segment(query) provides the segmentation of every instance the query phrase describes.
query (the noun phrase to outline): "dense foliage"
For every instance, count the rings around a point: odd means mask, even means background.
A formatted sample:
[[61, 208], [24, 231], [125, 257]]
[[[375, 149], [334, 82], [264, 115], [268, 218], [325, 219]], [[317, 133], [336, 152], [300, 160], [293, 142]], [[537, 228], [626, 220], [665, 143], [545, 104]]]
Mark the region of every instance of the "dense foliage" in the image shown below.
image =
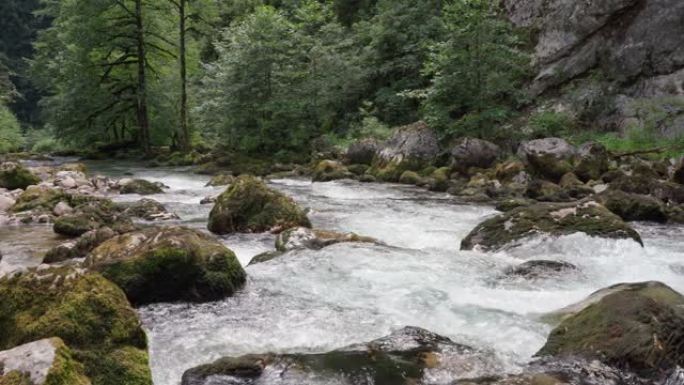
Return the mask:
[[[388, 127], [427, 120], [447, 136], [465, 131], [482, 136], [491, 135], [489, 128], [508, 117], [525, 101], [521, 86], [529, 59], [522, 49], [524, 42], [491, 0], [232, 0], [42, 0], [35, 18], [52, 22], [38, 32], [32, 50], [22, 54], [31, 64], [32, 78], [45, 95], [40, 102], [46, 129], [40, 140], [44, 142], [45, 133], [53, 133], [63, 144], [74, 146], [131, 142], [146, 151], [163, 144], [186, 151], [201, 141], [239, 151], [265, 154], [306, 152], [319, 136], [337, 141], [367, 133], [382, 137]], [[22, 121], [30, 131], [31, 121]]]

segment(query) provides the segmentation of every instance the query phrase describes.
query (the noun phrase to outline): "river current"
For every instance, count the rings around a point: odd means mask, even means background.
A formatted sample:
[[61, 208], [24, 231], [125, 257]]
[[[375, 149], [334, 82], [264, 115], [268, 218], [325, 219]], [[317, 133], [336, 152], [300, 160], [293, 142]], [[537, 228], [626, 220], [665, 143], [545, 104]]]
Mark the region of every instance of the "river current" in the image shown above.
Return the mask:
[[[371, 341], [406, 325], [422, 327], [464, 344], [493, 352], [515, 373], [543, 346], [551, 327], [539, 320], [539, 315], [579, 301], [595, 290], [620, 282], [659, 280], [684, 293], [684, 227], [634, 224], [644, 239], [645, 248], [630, 240], [606, 240], [578, 234], [557, 238], [534, 238], [517, 248], [495, 253], [459, 250], [460, 242], [480, 221], [497, 212], [492, 207], [459, 202], [446, 194], [432, 193], [413, 187], [385, 184], [364, 184], [348, 181], [313, 183], [304, 179], [271, 180], [270, 185], [292, 197], [302, 206], [310, 210], [309, 216], [315, 228], [354, 232], [382, 240], [387, 246], [364, 244], [338, 244], [319, 250], [298, 250], [268, 262], [246, 266], [254, 255], [274, 249], [273, 234], [248, 234], [221, 237], [222, 242], [235, 252], [248, 273], [248, 282], [241, 292], [222, 301], [202, 304], [155, 304], [138, 309], [149, 338], [151, 364], [155, 385], [178, 385], [185, 369], [226, 356], [271, 352], [324, 352], [354, 343]], [[128, 175], [162, 182], [170, 187], [165, 193], [151, 196], [179, 215], [181, 225], [204, 229], [211, 205], [199, 205], [201, 198], [222, 192], [222, 187], [204, 187], [210, 177], [197, 175], [186, 169], [146, 169], [123, 163], [91, 163], [90, 171], [116, 177]], [[5, 264], [36, 263], [37, 256], [54, 242], [48, 226], [37, 226], [31, 240], [19, 235], [26, 228], [0, 229], [0, 244]], [[502, 273], [511, 266], [537, 259], [565, 261], [579, 266], [578, 272], [552, 279], [531, 281], [502, 278]], [[115, 196], [118, 201], [138, 200], [139, 195]]]

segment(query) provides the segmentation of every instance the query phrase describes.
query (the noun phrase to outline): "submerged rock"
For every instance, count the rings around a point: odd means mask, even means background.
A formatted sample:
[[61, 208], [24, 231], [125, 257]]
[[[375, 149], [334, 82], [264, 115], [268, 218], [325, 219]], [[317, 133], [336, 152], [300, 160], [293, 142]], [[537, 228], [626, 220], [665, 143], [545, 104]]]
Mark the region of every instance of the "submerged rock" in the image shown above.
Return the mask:
[[547, 355], [559, 357], [578, 356], [590, 359], [596, 359], [615, 367], [633, 370], [645, 377], [658, 377], [661, 373], [670, 371], [684, 364], [684, 296], [658, 281], [616, 285], [592, 294], [588, 299], [561, 311], [565, 316], [560, 325], [552, 331], [545, 345], [536, 355], [542, 356]]
[[133, 304], [184, 300], [193, 301], [210, 301], [230, 296], [244, 284], [246, 275], [234, 253], [211, 236], [193, 229], [181, 227], [165, 227], [161, 228], [150, 228], [120, 235], [106, 241], [92, 251], [83, 264], [90, 269], [98, 271], [121, 287]]
[[8, 349], [44, 338], [60, 337], [72, 351], [74, 359], [82, 363], [93, 385], [114, 385], [121, 384], [152, 385], [146, 350], [146, 337], [135, 312], [120, 289], [100, 275], [72, 268], [63, 268], [35, 269], [18, 275], [6, 276], [0, 280], [0, 349]]
[[40, 178], [24, 167], [21, 164], [13, 162], [5, 162], [0, 165], [0, 188], [5, 188], [10, 190], [19, 189], [24, 189], [31, 185], [35, 185], [41, 182]]
[[396, 182], [404, 171], [410, 170], [415, 171], [421, 170], [432, 164], [439, 154], [440, 149], [438, 143], [437, 134], [425, 122], [418, 122], [413, 124], [397, 128], [391, 138], [382, 145], [381, 149], [377, 152], [372, 164], [371, 174], [383, 181], [387, 181]]
[[358, 235], [354, 233], [347, 233], [299, 227], [286, 230], [278, 235], [275, 245], [277, 250], [282, 252], [291, 250], [304, 248], [317, 250], [333, 244], [347, 242], [372, 243], [379, 244], [380, 242], [374, 238]]
[[0, 351], [0, 385], [91, 385], [90, 380], [85, 376], [83, 365], [75, 360], [71, 351], [60, 338], [48, 338], [29, 343], [4, 351]]
[[416, 327], [406, 327], [388, 336], [365, 344], [354, 345], [327, 353], [317, 354], [262, 354], [222, 358], [211, 364], [199, 366], [188, 370], [183, 374], [182, 385], [219, 385], [260, 383], [267, 374], [269, 383], [278, 384], [346, 383], [362, 385], [441, 384], [439, 377], [447, 374], [454, 380], [495, 374], [503, 370], [502, 365], [490, 354], [456, 343], [446, 338]]
[[520, 207], [486, 220], [477, 226], [461, 243], [461, 249], [468, 250], [478, 248], [488, 251], [501, 249], [506, 246], [511, 246], [527, 237], [540, 234], [558, 236], [581, 232], [591, 236], [621, 239], [632, 239], [643, 245], [639, 234], [619, 217], [598, 203], [589, 200], [576, 203], [540, 203], [524, 207]]
[[298, 226], [310, 227], [311, 225], [304, 211], [298, 207], [294, 200], [277, 191], [270, 188], [262, 181], [252, 176], [240, 176], [230, 187], [217, 198], [216, 202], [209, 215], [208, 229], [213, 233], [222, 234], [237, 232], [250, 232], [279, 231]]
[[162, 193], [163, 191], [163, 184], [150, 182], [146, 180], [142, 179], [124, 179], [119, 182], [120, 190], [120, 194], [131, 194], [148, 195]]
[[574, 265], [566, 262], [545, 260], [532, 260], [507, 269], [504, 273], [504, 277], [509, 278], [513, 278], [518, 277], [530, 280], [539, 279], [545, 279], [559, 276], [567, 272], [577, 271], [577, 267]]

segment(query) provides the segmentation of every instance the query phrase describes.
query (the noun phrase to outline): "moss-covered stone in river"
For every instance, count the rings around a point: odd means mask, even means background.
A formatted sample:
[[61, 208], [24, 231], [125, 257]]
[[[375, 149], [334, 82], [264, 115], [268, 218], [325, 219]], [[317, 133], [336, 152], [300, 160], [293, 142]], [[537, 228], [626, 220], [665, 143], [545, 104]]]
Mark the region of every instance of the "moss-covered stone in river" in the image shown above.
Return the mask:
[[611, 189], [597, 195], [596, 200], [603, 204], [608, 209], [626, 221], [643, 221], [666, 222], [668, 218], [665, 206], [661, 201], [649, 195], [633, 194]]
[[643, 245], [639, 234], [619, 217], [611, 212], [603, 206], [591, 200], [586, 200], [581, 202], [563, 203], [540, 203], [515, 209], [484, 221], [468, 234], [461, 244], [461, 249], [469, 250], [478, 247], [485, 250], [496, 250], [533, 235], [542, 234], [558, 236], [581, 232], [591, 236], [621, 239], [632, 239]]
[[417, 185], [421, 183], [422, 179], [418, 173], [413, 171], [406, 171], [401, 174], [401, 175], [399, 179], [399, 183], [413, 185]]
[[[109, 359], [110, 355], [122, 348], [138, 350], [140, 359], [147, 361], [146, 344], [146, 337], [135, 312], [120, 289], [100, 275], [66, 267], [39, 270], [33, 270], [22, 274], [0, 279], [0, 349], [6, 349], [43, 338], [60, 337], [73, 352], [73, 357], [84, 365], [86, 374], [93, 380], [93, 385], [113, 384], [116, 382], [104, 382], [95, 380], [93, 374], [98, 373], [103, 377], [107, 377], [108, 372], [103, 372], [94, 365], [94, 361], [82, 360], [83, 356], [96, 355], [99, 361]], [[122, 362], [122, 372], [139, 371], [138, 366], [134, 367]], [[151, 385], [151, 379], [149, 375], [137, 382], [141, 385]]]
[[40, 178], [35, 175], [29, 170], [22, 166], [21, 164], [12, 162], [5, 162], [0, 165], [0, 188], [5, 188], [9, 190], [20, 189], [24, 189], [29, 186], [38, 184], [40, 182]]
[[122, 185], [120, 190], [121, 194], [131, 194], [148, 195], [162, 193], [163, 191], [162, 187], [157, 183], [150, 182], [146, 180], [140, 179], [133, 179]]
[[21, 193], [12, 207], [11, 211], [16, 213], [33, 210], [38, 210], [46, 212], [52, 212], [53, 208], [61, 201], [65, 201], [67, 199], [67, 195], [61, 190], [44, 186], [31, 186]]
[[268, 187], [263, 181], [251, 176], [239, 176], [232, 185], [217, 198], [216, 203], [209, 214], [208, 230], [218, 234], [224, 234], [236, 232], [261, 232], [275, 230], [284, 230], [288, 228], [301, 226], [310, 227], [310, 222], [305, 213], [292, 199], [279, 192]]
[[108, 226], [117, 231], [129, 231], [134, 229], [129, 217], [124, 213], [125, 208], [112, 202], [111, 200], [104, 198], [99, 198], [86, 196], [70, 195], [69, 200], [74, 208], [74, 213], [62, 216], [56, 219], [53, 226], [53, 230], [59, 234], [72, 237], [77, 237], [91, 230], [94, 230], [104, 226]]
[[341, 162], [330, 160], [321, 160], [316, 166], [313, 171], [313, 181], [325, 182], [328, 181], [353, 178], [354, 174], [345, 166]]
[[140, 231], [127, 233], [108, 240], [93, 250], [85, 261], [85, 265], [100, 272], [121, 287], [132, 302], [136, 304], [181, 300], [200, 301], [215, 300], [231, 295], [243, 285], [246, 278], [245, 273], [233, 252], [209, 235], [185, 227], [166, 227], [162, 228], [150, 228]]
[[82, 364], [74, 359], [72, 352], [61, 339], [56, 337], [32, 342], [4, 351], [0, 352], [0, 385], [15, 385], [19, 384], [34, 385], [91, 385], [91, 381], [85, 376]]
[[604, 294], [589, 301], [580, 310], [569, 316], [557, 327], [551, 333], [545, 345], [537, 354], [559, 356], [579, 356], [591, 359], [597, 359], [614, 366], [633, 370], [646, 377], [650, 377], [684, 364], [684, 296], [660, 282], [643, 282], [645, 283], [625, 284], [604, 290]]

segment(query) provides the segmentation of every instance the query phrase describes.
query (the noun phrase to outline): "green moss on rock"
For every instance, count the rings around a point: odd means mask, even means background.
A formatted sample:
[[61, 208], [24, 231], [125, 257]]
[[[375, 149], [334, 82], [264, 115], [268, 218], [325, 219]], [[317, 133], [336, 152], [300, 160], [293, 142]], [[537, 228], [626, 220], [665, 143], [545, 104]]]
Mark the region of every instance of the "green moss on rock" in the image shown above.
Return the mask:
[[11, 211], [16, 213], [33, 210], [48, 212], [52, 212], [53, 208], [61, 201], [65, 201], [69, 198], [62, 190], [51, 188], [44, 186], [31, 186], [21, 193], [12, 207]]
[[40, 182], [40, 178], [24, 167], [21, 164], [12, 162], [5, 162], [0, 165], [0, 188], [5, 188], [9, 190], [20, 189], [24, 189], [31, 185], [35, 185]]
[[401, 174], [401, 175], [399, 179], [399, 183], [413, 185], [417, 185], [421, 183], [422, 179], [417, 172], [411, 171], [406, 171]]
[[285, 229], [298, 226], [311, 227], [310, 221], [303, 210], [299, 208], [293, 200], [281, 193], [270, 188], [263, 182], [253, 176], [240, 176], [230, 187], [217, 198], [216, 203], [209, 214], [208, 230], [218, 234], [224, 234], [236, 232], [260, 232]]
[[330, 160], [321, 160], [316, 166], [313, 170], [313, 176], [312, 174], [313, 181], [322, 182], [330, 181], [334, 180], [354, 178], [354, 174], [349, 171], [341, 162]]
[[140, 231], [127, 233], [107, 240], [90, 253], [85, 262], [85, 266], [98, 271], [121, 287], [133, 304], [183, 300], [198, 301], [216, 300], [231, 295], [245, 283], [246, 275], [234, 253], [211, 236], [198, 231], [182, 227], [166, 227], [164, 228], [150, 228]]
[[131, 194], [148, 195], [162, 193], [163, 191], [162, 187], [157, 183], [150, 182], [146, 180], [140, 179], [133, 179], [126, 183], [121, 186], [120, 191], [121, 194]]
[[533, 235], [542, 234], [558, 236], [581, 232], [591, 236], [622, 239], [632, 239], [643, 245], [639, 234], [619, 217], [611, 212], [603, 206], [591, 200], [575, 203], [540, 203], [524, 207], [520, 207], [489, 219], [478, 225], [461, 243], [461, 249], [469, 250], [477, 247], [487, 250], [496, 250]]
[[667, 221], [668, 217], [665, 206], [661, 201], [651, 196], [645, 195], [628, 193], [618, 190], [609, 190], [597, 195], [596, 199], [612, 212], [619, 216], [626, 221], [652, 221], [662, 223]]
[[[96, 354], [102, 360], [119, 349], [126, 348], [140, 349], [143, 360], [147, 361], [146, 346], [146, 337], [135, 312], [120, 289], [99, 274], [86, 272], [72, 268], [63, 267], [31, 271], [22, 274], [0, 279], [0, 349], [6, 349], [39, 339], [55, 337], [61, 338], [72, 351], [75, 359], [84, 364], [86, 373], [93, 381], [93, 385], [102, 385], [106, 383], [94, 380], [92, 374], [99, 371], [92, 363], [81, 359], [82, 356]], [[139, 384], [151, 385], [152, 380], [149, 376]], [[139, 370], [123, 364], [123, 371]]]
[[536, 355], [571, 356], [579, 356], [591, 359], [597, 359], [607, 364], [622, 368], [628, 368], [648, 377], [684, 364], [684, 297], [664, 284], [657, 282], [625, 284], [604, 291], [604, 295], [598, 296], [567, 318], [556, 328], [552, 331], [545, 345]]

